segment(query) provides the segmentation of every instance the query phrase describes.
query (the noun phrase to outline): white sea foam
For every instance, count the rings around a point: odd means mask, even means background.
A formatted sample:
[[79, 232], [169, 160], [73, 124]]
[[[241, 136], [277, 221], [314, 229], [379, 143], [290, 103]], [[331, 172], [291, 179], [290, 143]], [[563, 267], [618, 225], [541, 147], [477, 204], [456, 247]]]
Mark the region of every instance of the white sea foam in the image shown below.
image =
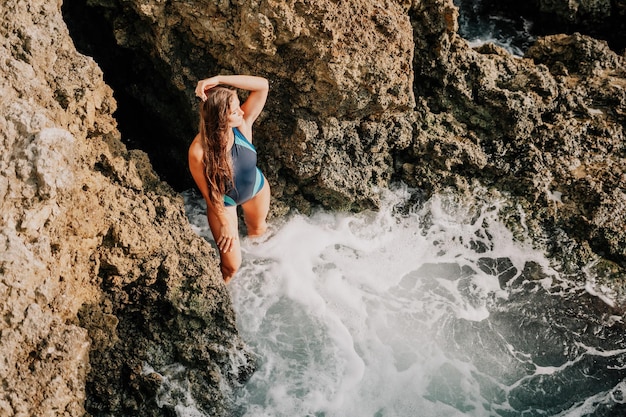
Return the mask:
[[501, 40], [494, 36], [487, 36], [483, 37], [475, 37], [469, 40], [468, 41], [468, 45], [472, 48], [478, 48], [486, 44], [493, 44], [502, 48], [512, 55], [514, 57], [519, 58], [524, 56], [524, 51], [518, 47], [514, 46], [512, 43]]
[[[528, 262], [541, 266], [546, 277], [532, 284], [548, 290], [559, 284], [567, 292], [568, 282], [562, 282], [542, 253], [517, 240], [498, 218], [505, 201], [493, 200], [476, 193], [474, 201], [462, 201], [456, 194], [438, 195], [418, 207], [406, 209], [409, 192], [406, 188], [387, 193], [380, 211], [355, 214], [320, 211], [309, 217], [296, 214], [272, 223], [268, 238], [242, 241], [244, 265], [229, 285], [241, 334], [259, 356], [258, 369], [242, 388], [231, 392], [235, 417], [319, 416], [330, 417], [363, 416], [386, 417], [425, 416], [485, 416], [515, 414], [506, 396], [538, 378], [556, 377], [583, 362], [585, 355], [596, 355], [592, 348], [581, 347], [582, 355], [555, 365], [534, 365], [532, 354], [518, 350], [497, 328], [483, 333], [494, 300], [507, 300], [509, 289], [498, 277], [507, 274], [509, 282], [517, 279]], [[198, 232], [211, 239], [201, 201], [187, 194], [188, 210]], [[596, 395], [611, 399], [608, 391]], [[494, 261], [505, 260], [499, 270]], [[525, 228], [522, 212], [520, 228]], [[577, 415], [573, 408], [568, 415]]]
[[582, 417], [593, 416], [598, 408], [599, 405], [610, 404], [622, 404], [626, 403], [626, 399], [625, 395], [626, 391], [626, 382], [622, 381], [610, 390], [600, 392], [600, 393], [587, 398], [579, 402], [567, 410], [554, 417]]
[[[420, 209], [402, 215], [393, 208], [407, 196], [405, 189], [389, 194], [383, 210], [358, 214], [319, 212], [310, 217], [293, 215], [262, 244], [243, 239], [244, 265], [230, 285], [242, 335], [260, 355], [260, 367], [236, 399], [240, 416], [408, 416], [412, 415], [435, 416], [488, 415], [473, 375], [475, 366], [447, 357], [438, 333], [442, 323], [453, 318], [480, 322], [489, 316], [486, 304], [490, 296], [506, 297], [495, 276], [481, 271], [476, 262], [479, 257], [469, 243], [480, 240], [487, 249], [481, 256], [508, 257], [519, 272], [527, 260], [543, 261], [542, 256], [514, 241], [509, 231], [497, 222], [498, 202], [482, 207], [461, 204], [453, 197], [435, 197]], [[462, 404], [453, 406], [456, 397]], [[485, 234], [487, 224], [491, 237]]]
[[156, 402], [159, 407], [169, 406], [173, 409], [177, 417], [207, 417], [199, 408], [195, 400], [191, 394], [190, 383], [187, 377], [187, 369], [182, 364], [176, 363], [166, 366], [156, 371], [151, 365], [144, 363], [142, 372], [145, 376], [156, 372], [161, 378], [161, 383], [158, 390], [156, 398]]

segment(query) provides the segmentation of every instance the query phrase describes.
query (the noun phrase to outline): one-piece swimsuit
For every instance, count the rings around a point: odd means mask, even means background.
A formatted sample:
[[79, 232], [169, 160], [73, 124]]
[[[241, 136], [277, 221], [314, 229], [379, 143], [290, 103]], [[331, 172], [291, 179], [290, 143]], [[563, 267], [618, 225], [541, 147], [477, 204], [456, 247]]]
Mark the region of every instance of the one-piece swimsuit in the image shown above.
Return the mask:
[[235, 140], [231, 150], [231, 154], [233, 166], [234, 182], [234, 187], [231, 187], [224, 196], [224, 202], [225, 206], [236, 206], [244, 203], [256, 195], [262, 188], [264, 184], [264, 178], [262, 173], [257, 166], [257, 154], [256, 149], [252, 143], [248, 141], [238, 128], [234, 127], [233, 130]]

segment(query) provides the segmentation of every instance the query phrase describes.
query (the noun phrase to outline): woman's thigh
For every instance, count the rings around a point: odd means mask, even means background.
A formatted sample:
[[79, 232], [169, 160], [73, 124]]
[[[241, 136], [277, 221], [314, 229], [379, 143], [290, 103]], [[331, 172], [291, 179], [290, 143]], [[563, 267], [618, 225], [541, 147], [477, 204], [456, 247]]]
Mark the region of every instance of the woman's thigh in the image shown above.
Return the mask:
[[263, 187], [253, 198], [242, 204], [242, 207], [244, 215], [244, 220], [248, 229], [248, 234], [253, 236], [262, 234], [267, 228], [266, 219], [269, 211], [271, 194], [268, 181], [265, 179]]

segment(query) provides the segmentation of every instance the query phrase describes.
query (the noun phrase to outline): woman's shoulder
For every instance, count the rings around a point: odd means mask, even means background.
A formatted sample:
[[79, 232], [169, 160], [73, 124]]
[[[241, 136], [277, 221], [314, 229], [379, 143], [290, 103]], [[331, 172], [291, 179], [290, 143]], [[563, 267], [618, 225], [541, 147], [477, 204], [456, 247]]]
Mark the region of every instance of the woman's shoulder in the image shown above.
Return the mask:
[[200, 134], [197, 134], [190, 146], [188, 151], [190, 160], [191, 159], [198, 160], [202, 161], [203, 157], [204, 150], [201, 142], [201, 138]]

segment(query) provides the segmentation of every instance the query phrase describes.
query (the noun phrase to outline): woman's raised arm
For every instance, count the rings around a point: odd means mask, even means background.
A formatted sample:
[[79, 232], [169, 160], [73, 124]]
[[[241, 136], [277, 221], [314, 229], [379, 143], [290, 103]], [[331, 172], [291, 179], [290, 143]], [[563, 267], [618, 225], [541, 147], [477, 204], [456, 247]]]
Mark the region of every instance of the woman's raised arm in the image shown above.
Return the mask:
[[267, 79], [258, 76], [242, 75], [219, 75], [198, 81], [198, 83], [195, 91], [197, 96], [204, 101], [207, 98], [206, 93], [210, 89], [219, 85], [226, 85], [244, 90], [251, 91], [245, 102], [240, 106], [244, 113], [244, 118], [250, 125], [257, 119], [265, 104], [269, 89], [269, 84]]

